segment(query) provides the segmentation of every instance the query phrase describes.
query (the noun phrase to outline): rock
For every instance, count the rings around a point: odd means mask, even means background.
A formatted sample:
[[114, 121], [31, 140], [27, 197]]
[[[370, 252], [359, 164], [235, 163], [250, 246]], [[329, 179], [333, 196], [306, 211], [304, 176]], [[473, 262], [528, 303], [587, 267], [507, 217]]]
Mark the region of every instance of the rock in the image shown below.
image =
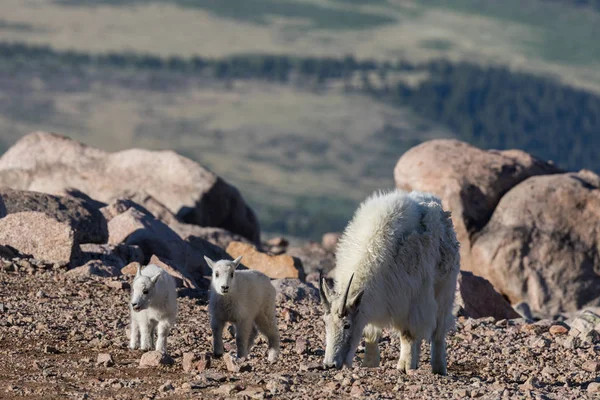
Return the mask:
[[134, 276], [136, 275], [138, 267], [141, 268], [141, 264], [138, 262], [134, 262], [130, 263], [121, 269], [121, 272], [123, 275]]
[[120, 275], [121, 273], [117, 267], [109, 265], [104, 265], [101, 261], [97, 260], [91, 260], [84, 265], [79, 267], [73, 268], [66, 272], [66, 276], [77, 277], [88, 277], [92, 276], [111, 277], [115, 277]]
[[526, 320], [531, 321], [535, 319], [528, 303], [524, 302], [519, 303], [512, 307], [520, 316]]
[[154, 264], [158, 266], [164, 270], [174, 278], [177, 286], [180, 287], [184, 287], [195, 290], [200, 290], [199, 286], [194, 279], [186, 272], [184, 268], [179, 266], [175, 266], [173, 262], [155, 255], [150, 258], [149, 264]]
[[507, 297], [512, 304], [526, 301], [534, 312], [546, 317], [551, 317], [561, 312], [577, 310], [587, 305], [600, 305], [600, 276], [597, 271], [600, 264], [600, 237], [596, 233], [596, 220], [600, 210], [600, 177], [590, 172], [585, 172], [532, 177], [514, 187], [502, 197], [489, 222], [477, 236], [471, 250], [471, 257], [477, 273], [489, 280], [499, 292]]
[[203, 372], [211, 367], [211, 358], [209, 354], [204, 352], [194, 364], [194, 366], [195, 370], [199, 372]]
[[41, 212], [58, 221], [68, 224], [74, 232], [76, 243], [105, 243], [108, 238], [107, 222], [101, 212], [93, 205], [81, 199], [68, 196], [62, 197], [31, 191], [15, 190], [8, 188], [0, 188], [0, 196], [5, 206], [7, 214], [11, 214], [30, 211]]
[[307, 339], [301, 337], [296, 339], [295, 345], [295, 349], [296, 353], [300, 355], [308, 352], [309, 344]]
[[353, 385], [351, 389], [350, 394], [353, 397], [365, 397], [365, 391], [361, 386], [357, 385]]
[[226, 365], [227, 370], [230, 372], [240, 372], [241, 369], [239, 361], [233, 356], [229, 353], [226, 353], [223, 355], [223, 359]]
[[331, 252], [335, 252], [337, 245], [338, 242], [341, 236], [341, 233], [335, 232], [331, 232], [323, 235], [322, 240], [322, 247], [326, 250]]
[[584, 369], [586, 371], [594, 373], [599, 372], [600, 372], [600, 363], [597, 361], [588, 360], [582, 364], [582, 369]]
[[189, 372], [193, 370], [194, 368], [194, 364], [196, 360], [196, 358], [195, 354], [190, 352], [185, 352], [187, 353], [183, 353], [182, 361], [182, 365], [183, 369], [185, 372]]
[[159, 392], [164, 392], [173, 391], [174, 389], [174, 387], [171, 382], [166, 382], [166, 383], [160, 386], [159, 388]]
[[143, 368], [150, 367], [156, 367], [162, 365], [172, 365], [174, 362], [170, 355], [166, 354], [156, 351], [149, 351], [144, 353], [141, 358], [139, 363], [139, 367]]
[[221, 385], [217, 388], [212, 390], [214, 394], [223, 395], [229, 395], [233, 394], [233, 393], [241, 390], [242, 388], [241, 386], [234, 384], [225, 384]]
[[97, 366], [102, 365], [105, 367], [110, 367], [114, 365], [115, 364], [112, 355], [108, 353], [99, 353], [97, 359], [96, 364]]
[[253, 243], [241, 235], [232, 233], [222, 228], [210, 227], [202, 227], [195, 225], [180, 223], [173, 223], [168, 225], [183, 239], [187, 241], [193, 241], [197, 239], [201, 239], [210, 243], [224, 250], [231, 242], [236, 241], [251, 244]]
[[570, 334], [575, 335], [587, 335], [591, 331], [593, 331], [600, 321], [600, 315], [597, 314], [590, 310], [584, 310], [579, 313], [572, 319], [566, 322], [571, 329]]
[[277, 301], [281, 303], [287, 301], [296, 302], [304, 300], [312, 302], [319, 302], [319, 293], [317, 288], [310, 283], [303, 282], [298, 279], [278, 279], [271, 281], [271, 283], [277, 291]]
[[49, 354], [58, 354], [59, 352], [55, 347], [47, 345], [45, 345], [44, 348], [44, 353]]
[[166, 225], [152, 216], [144, 213], [135, 208], [131, 207], [124, 212], [112, 218], [108, 223], [109, 233], [109, 244], [117, 244], [121, 243], [139, 246], [144, 254], [144, 264], [148, 264], [152, 255], [169, 260], [176, 266], [180, 266], [182, 271], [186, 271], [195, 279], [202, 277], [207, 271], [206, 263], [200, 254]]
[[129, 290], [130, 286], [128, 282], [126, 282], [118, 280], [108, 280], [110, 281], [106, 281], [106, 285], [114, 289], [121, 290]]
[[275, 237], [270, 239], [266, 242], [268, 246], [279, 247], [286, 247], [289, 245], [289, 241], [283, 237]]
[[549, 333], [555, 336], [557, 336], [566, 335], [569, 331], [570, 330], [566, 327], [562, 325], [554, 325], [549, 328]]
[[513, 187], [531, 176], [558, 173], [559, 169], [550, 164], [543, 162], [520, 150], [482, 150], [461, 141], [442, 139], [428, 141], [414, 147], [402, 155], [394, 170], [394, 176], [397, 187], [406, 190], [415, 190], [433, 193], [441, 198], [444, 208], [452, 212], [452, 218], [461, 247], [461, 269], [471, 271], [492, 281], [489, 277], [472, 268], [470, 254], [472, 236], [485, 226], [503, 195]]
[[257, 270], [263, 273], [272, 279], [291, 278], [297, 278], [304, 279], [304, 272], [300, 260], [287, 255], [271, 256], [265, 253], [260, 252], [252, 245], [240, 242], [231, 242], [227, 248], [227, 253], [234, 259], [243, 255], [242, 264], [250, 269]]
[[311, 242], [301, 247], [291, 247], [287, 250], [287, 254], [301, 260], [305, 274], [308, 274], [321, 271], [325, 274], [329, 273], [335, 266], [335, 257], [334, 253], [327, 251], [318, 243]]
[[519, 318], [519, 315], [510, 305], [493, 287], [486, 279], [476, 276], [469, 272], [464, 271], [460, 271], [458, 276], [456, 297], [455, 298], [455, 315], [468, 317], [472, 318], [493, 317], [498, 320]]
[[29, 255], [45, 263], [67, 265], [77, 253], [75, 235], [71, 227], [67, 224], [59, 221], [41, 212], [29, 211], [10, 214], [0, 220], [0, 244], [17, 249], [22, 254]]
[[600, 383], [596, 382], [590, 382], [587, 388], [587, 392], [590, 393], [600, 393]]
[[136, 246], [132, 246], [121, 244], [120, 245], [98, 244], [84, 244], [80, 246], [80, 250], [77, 257], [72, 263], [77, 266], [84, 265], [91, 261], [98, 262], [104, 266], [109, 267], [113, 270], [120, 270], [127, 264], [133, 261], [143, 261], [144, 257], [142, 251]]
[[36, 132], [23, 137], [0, 158], [0, 185], [23, 190], [33, 190], [48, 193], [59, 193], [72, 188], [83, 192], [95, 199], [108, 204], [120, 197], [125, 197], [138, 193], [146, 193], [163, 205], [182, 221], [199, 225], [220, 227], [244, 236], [254, 243], [259, 243], [260, 229], [254, 213], [245, 202], [238, 190], [197, 163], [172, 151], [152, 151], [140, 149], [133, 149], [112, 153], [89, 147], [69, 138], [45, 132]]
[[257, 399], [261, 399], [265, 398], [265, 394], [263, 388], [259, 386], [248, 386], [246, 389], [237, 393], [237, 396], [241, 396], [243, 398]]

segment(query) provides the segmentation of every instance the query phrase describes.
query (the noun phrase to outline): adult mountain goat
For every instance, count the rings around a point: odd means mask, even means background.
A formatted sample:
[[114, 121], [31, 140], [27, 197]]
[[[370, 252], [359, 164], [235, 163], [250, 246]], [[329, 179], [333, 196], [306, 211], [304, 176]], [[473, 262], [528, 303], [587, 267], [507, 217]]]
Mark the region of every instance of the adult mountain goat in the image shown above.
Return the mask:
[[337, 247], [333, 290], [320, 279], [320, 295], [325, 308], [326, 346], [324, 366], [331, 367], [351, 366], [357, 348], [364, 333], [366, 345], [363, 366], [378, 366], [380, 362], [378, 344], [382, 328], [393, 328], [401, 334], [401, 353], [397, 368], [404, 372], [418, 367], [420, 344], [423, 339], [431, 340], [431, 365], [434, 373], [446, 375], [446, 334], [453, 324], [452, 310], [459, 267], [459, 247], [449, 213], [443, 210], [439, 199], [429, 194], [396, 190], [385, 194], [375, 194], [362, 203], [347, 227]]

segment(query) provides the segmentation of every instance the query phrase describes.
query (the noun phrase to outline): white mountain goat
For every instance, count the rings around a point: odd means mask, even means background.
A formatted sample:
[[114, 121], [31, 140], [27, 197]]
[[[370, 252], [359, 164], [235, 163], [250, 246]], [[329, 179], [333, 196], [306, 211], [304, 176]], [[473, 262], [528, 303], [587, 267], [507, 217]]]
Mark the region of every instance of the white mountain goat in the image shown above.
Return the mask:
[[148, 350], [154, 347], [154, 334], [157, 336], [155, 350], [163, 353], [167, 353], [167, 337], [176, 320], [177, 310], [177, 296], [174, 279], [169, 274], [153, 263], [141, 269], [138, 267], [133, 283], [131, 300], [130, 304], [131, 322], [130, 349], [137, 349], [141, 338], [141, 343], [139, 347], [143, 350]]
[[209, 307], [213, 340], [213, 352], [216, 358], [223, 354], [223, 342], [222, 335], [225, 324], [230, 323], [234, 325], [236, 334], [237, 358], [246, 358], [254, 342], [258, 330], [268, 338], [268, 362], [275, 362], [279, 353], [279, 335], [278, 331], [275, 305], [276, 289], [270, 284], [270, 279], [259, 271], [251, 270], [235, 271], [241, 260], [241, 256], [233, 261], [225, 260], [214, 261], [205, 256], [205, 260], [212, 270], [212, 277]]
[[452, 311], [460, 260], [458, 244], [449, 213], [443, 211], [440, 200], [429, 194], [396, 190], [386, 194], [374, 194], [361, 204], [338, 244], [334, 274], [335, 291], [320, 279], [320, 295], [325, 308], [326, 346], [324, 366], [340, 368], [344, 365], [351, 367], [355, 352], [364, 333], [366, 345], [363, 366], [378, 366], [380, 362], [378, 344], [382, 328], [392, 328], [400, 333], [401, 353], [397, 368], [404, 372], [418, 367], [421, 340], [431, 340], [431, 365], [434, 373], [446, 375], [446, 333], [454, 324]]

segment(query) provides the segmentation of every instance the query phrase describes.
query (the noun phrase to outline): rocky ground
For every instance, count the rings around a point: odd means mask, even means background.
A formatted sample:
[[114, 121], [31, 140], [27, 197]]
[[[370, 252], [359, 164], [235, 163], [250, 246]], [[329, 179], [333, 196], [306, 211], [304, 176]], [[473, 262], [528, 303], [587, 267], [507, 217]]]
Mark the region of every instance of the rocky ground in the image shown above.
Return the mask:
[[[345, 398], [349, 397], [422, 399], [427, 398], [499, 398], [580, 399], [600, 397], [600, 347], [596, 335], [586, 342], [575, 337], [567, 324], [549, 320], [527, 323], [521, 319], [496, 321], [492, 318], [472, 319], [459, 318], [456, 329], [448, 338], [448, 377], [432, 376], [428, 363], [428, 349], [423, 345], [420, 368], [407, 376], [395, 370], [400, 342], [388, 333], [381, 339], [382, 367], [373, 369], [356, 367], [339, 371], [321, 369], [324, 331], [316, 290], [296, 280], [288, 280], [279, 296], [278, 311], [283, 354], [275, 365], [266, 365], [266, 342], [261, 338], [246, 363], [227, 365], [225, 358], [205, 360], [211, 351], [211, 337], [208, 321], [206, 292], [194, 297], [180, 297], [178, 323], [168, 342], [174, 364], [139, 367], [142, 352], [128, 350], [128, 277], [106, 278], [94, 276], [70, 277], [61, 268], [41, 270], [31, 267], [0, 271], [0, 395], [2, 399], [28, 398], [122, 399], [251, 398]], [[226, 333], [228, 350], [235, 350], [233, 338]], [[200, 362], [190, 363], [191, 352]]]

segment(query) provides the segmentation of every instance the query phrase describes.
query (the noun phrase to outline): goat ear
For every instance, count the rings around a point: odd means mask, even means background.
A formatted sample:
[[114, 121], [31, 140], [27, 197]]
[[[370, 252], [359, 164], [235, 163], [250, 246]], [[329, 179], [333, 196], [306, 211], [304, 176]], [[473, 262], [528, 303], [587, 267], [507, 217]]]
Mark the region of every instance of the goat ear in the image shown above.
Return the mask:
[[346, 309], [349, 314], [354, 314], [357, 312], [359, 307], [361, 303], [364, 292], [365, 291], [361, 291], [353, 297], [347, 302]]
[[210, 257], [204, 256], [204, 259], [211, 270], [214, 269], [214, 261], [209, 258]]
[[242, 257], [243, 256], [241, 256], [237, 257], [234, 261], [233, 259], [233, 262], [234, 263], [236, 270], [239, 265], [241, 261]]
[[141, 276], [141, 265], [138, 264], [136, 272], [136, 275], [134, 276], [138, 277]]
[[324, 278], [323, 279], [322, 271], [320, 271], [319, 278], [319, 288], [321, 301], [324, 305], [327, 313], [331, 312], [331, 302], [330, 304], [331, 293], [328, 285]]
[[155, 284], [162, 274], [160, 271], [159, 273], [158, 273], [150, 278], [150, 279], [153, 285], [154, 284]]

